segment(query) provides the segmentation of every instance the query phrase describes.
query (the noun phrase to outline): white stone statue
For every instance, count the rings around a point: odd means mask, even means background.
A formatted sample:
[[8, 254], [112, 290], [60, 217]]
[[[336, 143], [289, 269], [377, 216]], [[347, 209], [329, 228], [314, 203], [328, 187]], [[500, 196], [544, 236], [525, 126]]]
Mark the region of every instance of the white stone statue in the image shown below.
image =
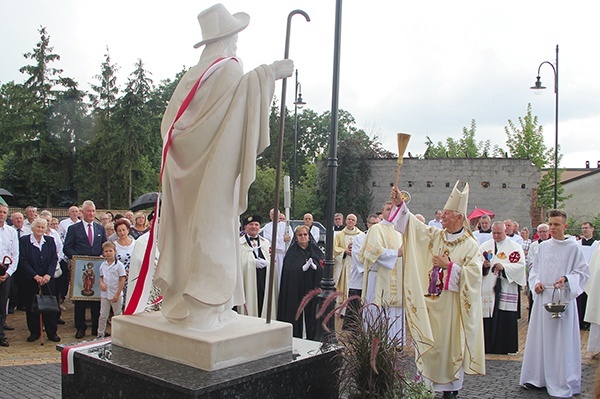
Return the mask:
[[[197, 329], [208, 330], [216, 329], [235, 319], [237, 315], [230, 309], [244, 303], [241, 272], [239, 265], [239, 215], [246, 210], [248, 188], [255, 178], [256, 156], [269, 145], [269, 114], [276, 80], [291, 76], [294, 63], [290, 60], [277, 61], [270, 65], [262, 65], [244, 75], [240, 61], [235, 58], [237, 34], [249, 24], [249, 16], [244, 13], [230, 14], [221, 3], [202, 11], [198, 16], [203, 38], [195, 47], [205, 46], [198, 64], [186, 73], [178, 85], [165, 112], [161, 128], [163, 139], [167, 147], [162, 178], [163, 196], [158, 238], [159, 260], [154, 282], [161, 290], [163, 297], [161, 313], [171, 322], [187, 324]], [[169, 130], [184, 100], [194, 85], [204, 73], [203, 80], [186, 110], [175, 124], [169, 140]]]

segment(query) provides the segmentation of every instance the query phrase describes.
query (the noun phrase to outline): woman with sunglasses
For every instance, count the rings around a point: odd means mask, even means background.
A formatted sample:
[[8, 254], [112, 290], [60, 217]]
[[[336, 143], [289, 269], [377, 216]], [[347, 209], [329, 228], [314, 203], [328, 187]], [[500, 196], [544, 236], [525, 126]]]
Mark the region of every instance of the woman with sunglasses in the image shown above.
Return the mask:
[[301, 316], [296, 321], [296, 314], [300, 304], [307, 293], [319, 286], [322, 276], [322, 252], [309, 238], [310, 231], [306, 225], [300, 225], [295, 230], [293, 242], [286, 254], [283, 263], [280, 291], [278, 302], [277, 320], [291, 323], [293, 327], [293, 337], [303, 338], [303, 325], [306, 324], [306, 338], [313, 341], [316, 335], [317, 327], [316, 311], [318, 298], [314, 297], [305, 305]]

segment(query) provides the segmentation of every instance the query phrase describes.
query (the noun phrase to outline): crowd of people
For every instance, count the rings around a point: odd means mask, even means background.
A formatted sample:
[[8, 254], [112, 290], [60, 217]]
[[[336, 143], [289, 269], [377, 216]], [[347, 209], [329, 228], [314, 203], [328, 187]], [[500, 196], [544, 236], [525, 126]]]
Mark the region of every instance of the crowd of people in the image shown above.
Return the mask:
[[[551, 396], [568, 397], [581, 392], [581, 369], [580, 330], [591, 329], [587, 349], [597, 357], [600, 350], [600, 298], [592, 289], [600, 280], [590, 279], [590, 265], [600, 262], [600, 253], [591, 222], [582, 223], [580, 236], [566, 235], [567, 215], [558, 209], [550, 211], [547, 223], [541, 223], [531, 231], [514, 220], [495, 221], [488, 215], [481, 216], [472, 230], [467, 217], [468, 185], [460, 192], [457, 184], [444, 208], [436, 211], [429, 222], [421, 215], [412, 215], [396, 191], [392, 190], [392, 200], [383, 205], [382, 211], [368, 216], [366, 232], [359, 230], [355, 214], [334, 216], [334, 278], [339, 305], [349, 298], [362, 298], [362, 303], [370, 304], [363, 312], [375, 306], [386, 306], [391, 324], [390, 334], [406, 336], [405, 325], [410, 330], [416, 350], [416, 364], [422, 374], [444, 398], [456, 398], [462, 386], [465, 374], [485, 374], [485, 354], [509, 354], [519, 352], [518, 322], [522, 309], [529, 308], [529, 332], [525, 347], [520, 383], [525, 388], [545, 388]], [[265, 317], [271, 242], [274, 223], [278, 222], [275, 258], [275, 286], [272, 313], [280, 320], [293, 324], [293, 336], [314, 339], [317, 326], [315, 297], [306, 302], [308, 293], [319, 286], [322, 275], [323, 255], [317, 245], [318, 236], [311, 235], [313, 215], [305, 214], [304, 223], [291, 232], [282, 213], [271, 210], [270, 219], [259, 234], [261, 219], [257, 214], [244, 219], [240, 243], [244, 254], [242, 264], [247, 305], [239, 312]], [[558, 301], [568, 305], [558, 317], [543, 306]], [[357, 312], [360, 306], [351, 304], [342, 312], [341, 329], [351, 312]], [[521, 304], [522, 291], [530, 306]], [[297, 318], [299, 306], [303, 310]]]
[[[581, 359], [579, 330], [590, 330], [588, 349], [596, 358], [600, 350], [600, 297], [596, 293], [600, 278], [594, 274], [594, 265], [600, 262], [600, 250], [592, 222], [582, 223], [580, 236], [566, 236], [567, 218], [563, 211], [551, 210], [547, 223], [541, 223], [531, 232], [513, 220], [495, 221], [488, 215], [481, 216], [472, 231], [467, 220], [468, 184], [461, 192], [457, 183], [443, 209], [435, 211], [433, 220], [427, 222], [422, 215], [412, 215], [395, 188], [380, 212], [368, 216], [365, 231], [359, 230], [356, 214], [335, 214], [333, 230], [334, 279], [339, 305], [354, 297], [342, 314], [341, 329], [350, 314], [358, 315], [361, 302], [386, 307], [392, 324], [390, 334], [405, 336], [407, 326], [414, 340], [417, 368], [445, 398], [456, 398], [466, 374], [485, 374], [485, 354], [506, 354], [519, 352], [518, 325], [522, 307], [520, 292], [524, 291], [529, 301], [529, 325], [520, 382], [525, 387], [545, 387], [552, 396], [569, 397], [581, 391]], [[59, 222], [49, 211], [26, 207], [24, 214], [15, 211], [8, 220], [8, 206], [0, 206], [0, 346], [10, 346], [4, 332], [13, 329], [6, 318], [16, 308], [25, 311], [30, 343], [38, 340], [44, 331], [50, 341], [59, 342], [58, 327], [64, 323], [60, 313], [39, 315], [33, 309], [34, 297], [41, 293], [55, 295], [61, 304], [68, 296], [71, 269], [69, 260], [76, 256], [102, 256], [104, 260], [99, 270], [100, 301], [73, 300], [76, 338], [83, 338], [87, 332], [86, 309], [91, 309], [91, 336], [105, 338], [110, 313], [120, 315], [123, 309], [130, 263], [136, 242], [149, 228], [146, 213], [117, 215], [107, 212], [97, 218], [94, 202], [86, 201], [80, 206], [69, 207], [69, 217]], [[324, 252], [318, 247], [319, 233], [310, 214], [304, 215], [302, 223], [293, 232], [283, 213], [271, 209], [269, 222], [263, 226], [260, 214], [243, 217], [240, 239], [240, 262], [245, 304], [237, 307], [238, 313], [256, 317], [270, 317], [293, 324], [293, 337], [315, 339], [317, 332], [317, 300], [306, 295], [321, 285]], [[267, 307], [271, 256], [275, 258], [271, 307]], [[544, 305], [560, 301], [567, 305], [561, 314], [551, 314]], [[274, 231], [277, 235], [275, 251], [270, 250]]]
[[97, 277], [101, 289], [95, 300], [73, 300], [76, 332], [75, 338], [79, 339], [85, 337], [88, 326], [86, 322], [86, 308], [91, 310], [91, 336], [96, 337], [110, 336], [106, 329], [110, 314], [119, 315], [122, 311], [126, 292], [129, 267], [136, 240], [150, 229], [145, 212], [116, 214], [109, 211], [97, 217], [95, 204], [91, 201], [84, 201], [81, 207], [73, 206], [68, 209], [68, 217], [60, 221], [47, 210], [38, 211], [36, 207], [28, 206], [23, 213], [17, 211], [8, 216], [8, 206], [0, 204], [0, 257], [3, 261], [0, 267], [0, 346], [10, 346], [5, 333], [14, 329], [7, 316], [17, 310], [25, 311], [29, 333], [28, 342], [33, 342], [39, 339], [44, 331], [49, 341], [60, 342], [57, 326], [65, 324], [61, 313], [65, 307], [60, 306], [57, 313], [36, 314], [34, 305], [36, 294], [54, 295], [60, 305], [69, 297], [72, 267], [70, 260], [75, 256], [101, 256], [105, 259], [100, 266], [98, 277], [91, 272], [91, 278], [86, 280], [91, 290]]

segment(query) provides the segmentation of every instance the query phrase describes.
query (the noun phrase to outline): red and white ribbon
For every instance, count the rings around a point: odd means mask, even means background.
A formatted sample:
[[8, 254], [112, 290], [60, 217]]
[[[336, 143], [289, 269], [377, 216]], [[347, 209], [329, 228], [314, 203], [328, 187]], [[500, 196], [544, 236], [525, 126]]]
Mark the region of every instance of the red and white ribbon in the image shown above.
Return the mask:
[[108, 338], [98, 339], [93, 341], [85, 342], [63, 347], [61, 354], [62, 374], [64, 375], [69, 374], [73, 374], [74, 370], [73, 357], [75, 352], [79, 351], [93, 348], [105, 345], [111, 342], [111, 338], [109, 336]]

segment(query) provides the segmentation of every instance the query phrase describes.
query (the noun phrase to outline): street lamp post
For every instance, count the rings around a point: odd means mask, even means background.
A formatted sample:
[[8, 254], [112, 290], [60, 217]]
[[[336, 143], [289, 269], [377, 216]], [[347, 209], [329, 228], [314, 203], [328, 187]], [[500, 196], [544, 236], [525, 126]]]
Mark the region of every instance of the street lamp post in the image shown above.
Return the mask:
[[[334, 292], [335, 286], [333, 275], [334, 264], [333, 251], [333, 230], [336, 194], [337, 169], [338, 165], [337, 153], [338, 131], [339, 99], [340, 78], [341, 46], [342, 0], [336, 0], [334, 40], [332, 91], [331, 124], [329, 147], [329, 155], [327, 164], [328, 170], [327, 196], [326, 213], [326, 229], [325, 256], [323, 272], [323, 276], [321, 282], [322, 293], [318, 295], [319, 303], [318, 308], [322, 311], [326, 303], [330, 303], [329, 304], [323, 314], [328, 314], [333, 311], [335, 303], [326, 301]], [[334, 325], [334, 317], [331, 317], [327, 325], [328, 332], [326, 332], [321, 323], [318, 324], [317, 339], [323, 342], [335, 342]]]
[[301, 109], [306, 103], [302, 100], [301, 85], [298, 79], [298, 69], [296, 69], [295, 74], [296, 81], [295, 83], [294, 110], [295, 108], [294, 119], [294, 134], [293, 165], [292, 188], [292, 218], [296, 217], [295, 216], [295, 193], [297, 181], [297, 152], [298, 130], [298, 109]]
[[553, 199], [554, 209], [557, 209], [558, 186], [558, 111], [559, 97], [558, 92], [559, 62], [559, 46], [556, 44], [556, 56], [555, 63], [548, 61], [544, 61], [539, 65], [537, 77], [535, 85], [530, 88], [536, 91], [536, 94], [547, 87], [542, 86], [540, 78], [540, 70], [543, 64], [547, 64], [552, 67], [554, 74], [555, 110], [555, 136], [554, 159], [554, 195]]

